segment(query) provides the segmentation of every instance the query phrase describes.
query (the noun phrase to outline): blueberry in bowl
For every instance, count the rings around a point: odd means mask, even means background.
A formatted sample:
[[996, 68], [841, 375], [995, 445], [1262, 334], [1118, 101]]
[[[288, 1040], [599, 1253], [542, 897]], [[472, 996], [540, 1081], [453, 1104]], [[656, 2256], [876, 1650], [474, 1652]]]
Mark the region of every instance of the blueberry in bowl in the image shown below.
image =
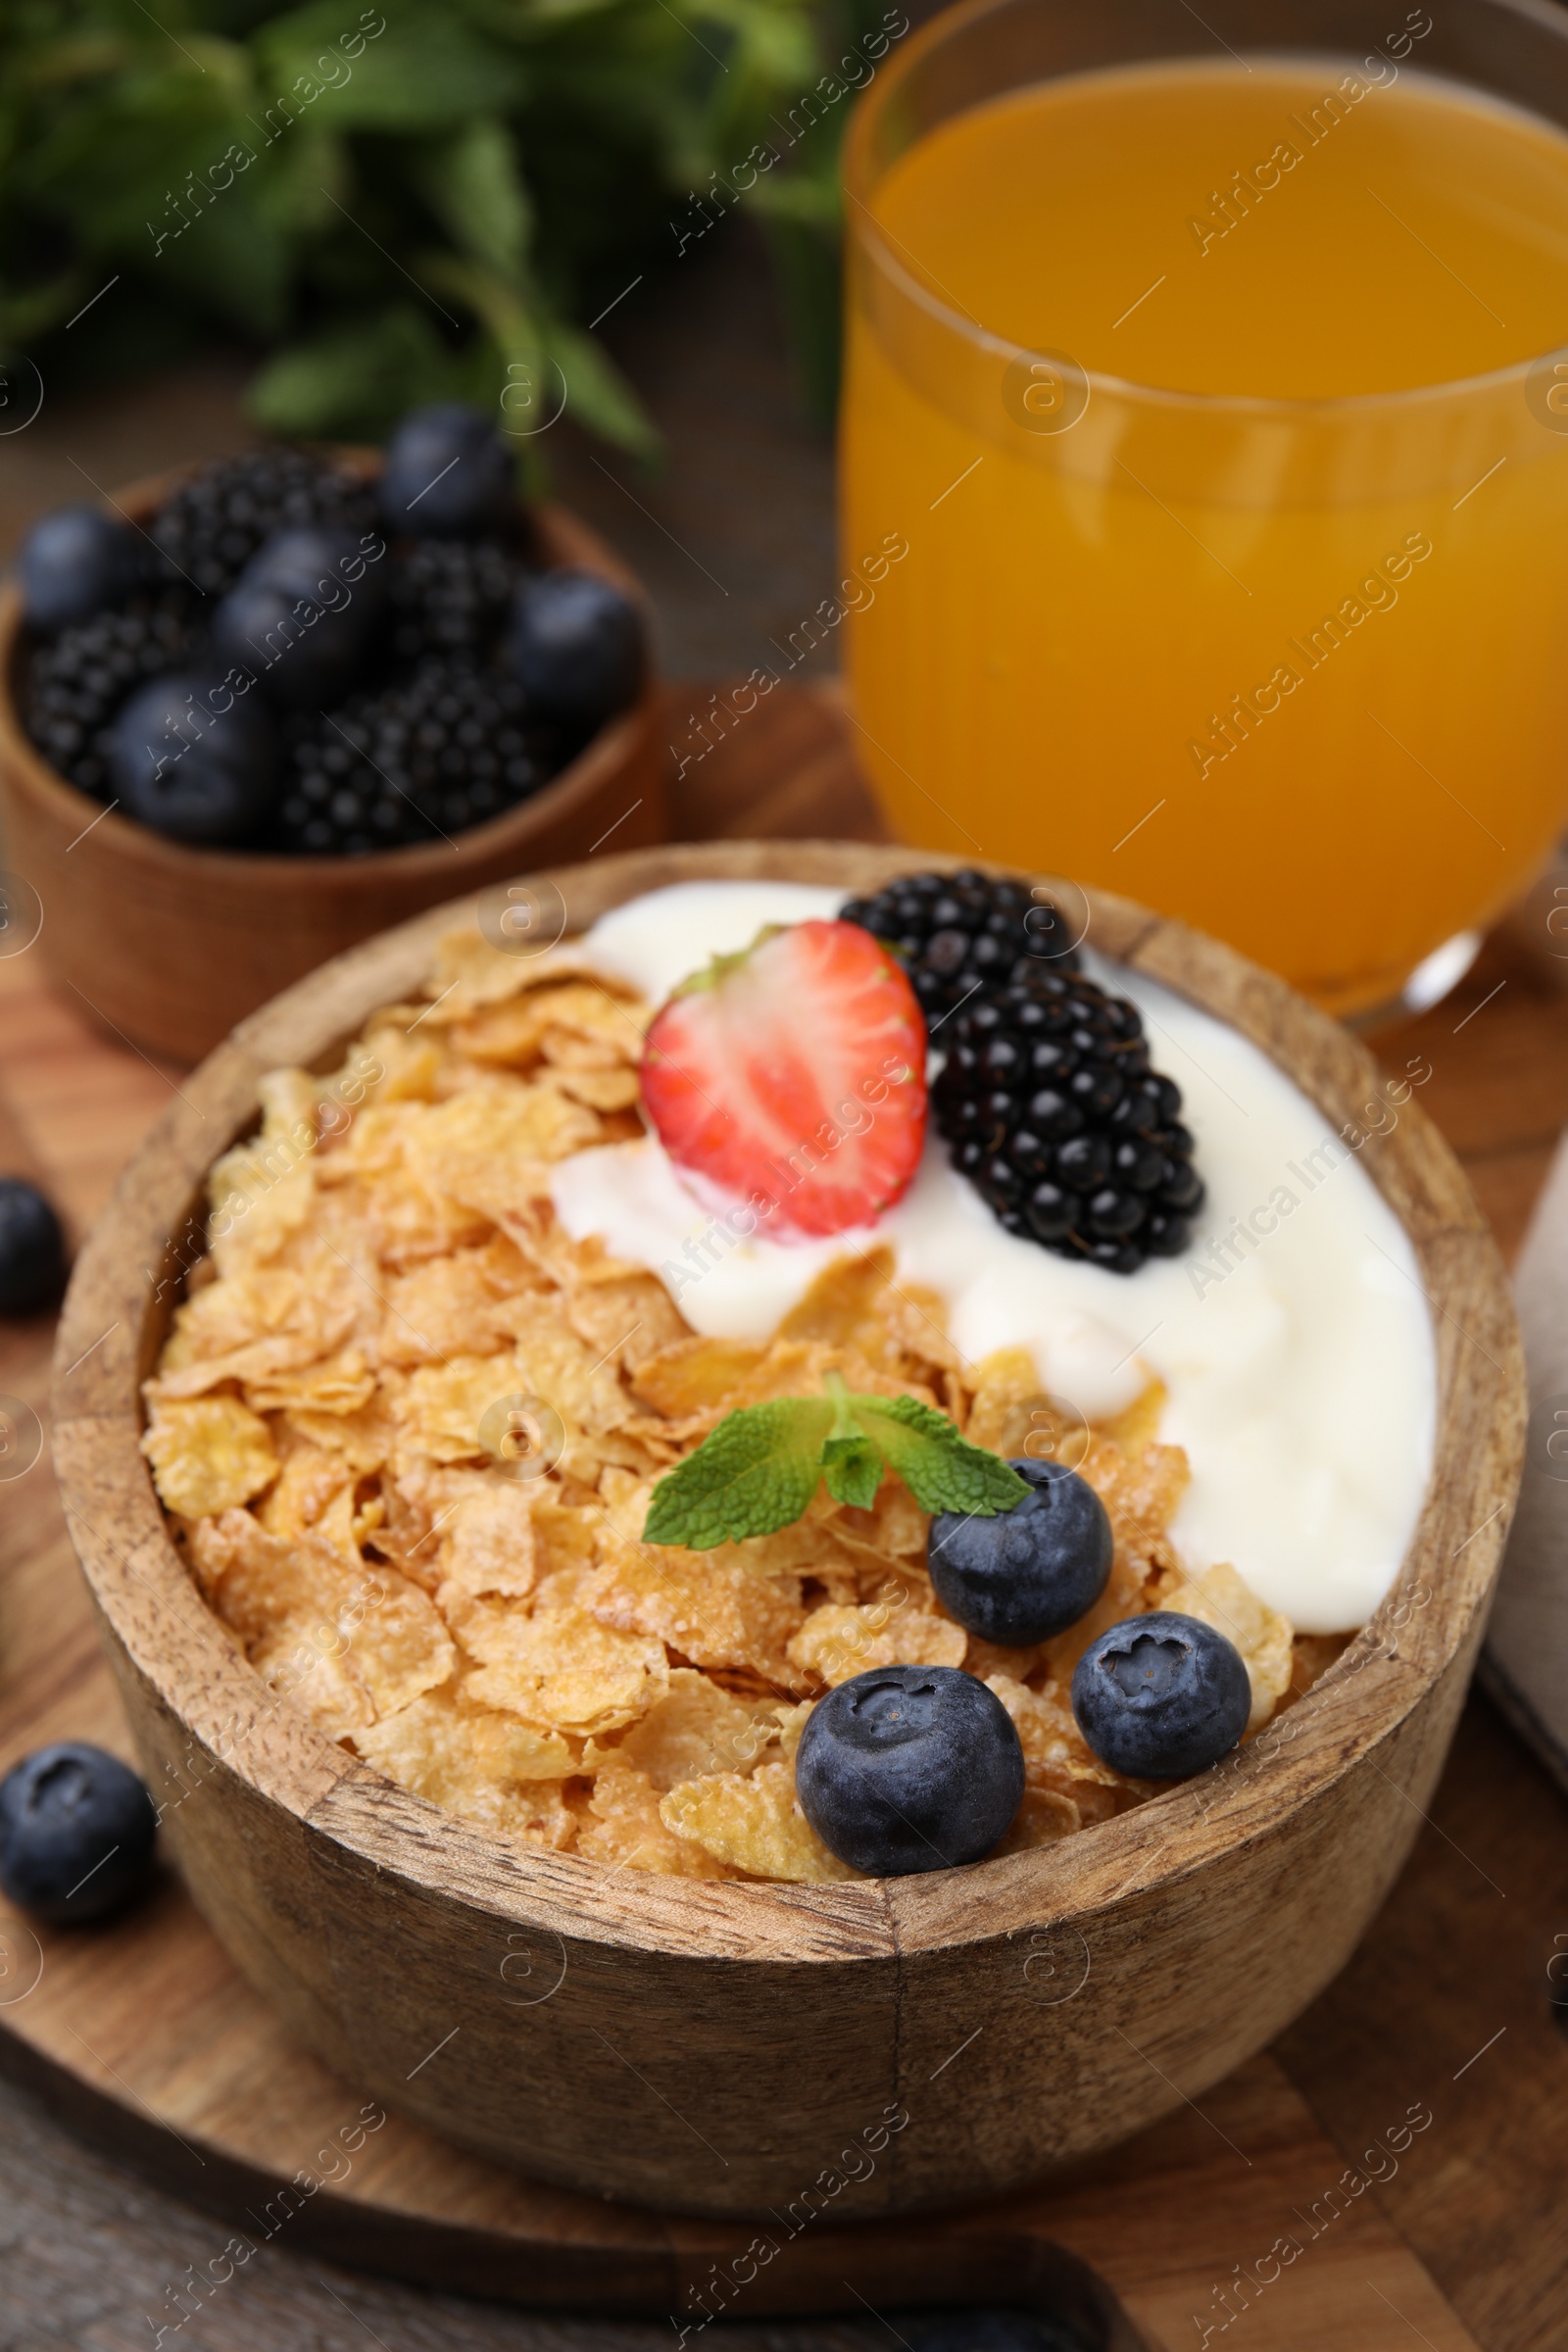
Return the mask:
[[147, 569], [142, 539], [131, 526], [91, 504], [76, 503], [53, 512], [32, 527], [23, 544], [19, 564], [26, 621], [39, 635], [54, 635], [129, 596], [142, 580]]
[[493, 521], [496, 512], [510, 500], [514, 465], [504, 440], [484, 412], [464, 403], [437, 403], [407, 414], [392, 437], [379, 486], [379, 509], [389, 528], [397, 533], [440, 539], [477, 536]]
[[1110, 1573], [1114, 1545], [1109, 1518], [1098, 1493], [1076, 1472], [1056, 1463], [1017, 1457], [1008, 1465], [1029, 1484], [1030, 1493], [1009, 1510], [991, 1517], [948, 1512], [932, 1520], [927, 1566], [935, 1592], [949, 1614], [969, 1632], [1000, 1646], [1023, 1648], [1054, 1637], [1078, 1621], [1101, 1597]]
[[592, 571], [566, 568], [533, 575], [517, 590], [507, 645], [509, 666], [537, 711], [581, 742], [635, 701], [647, 666], [642, 623], [630, 600], [615, 585]]
[[1200, 1620], [1170, 1611], [1152, 1611], [1108, 1628], [1089, 1643], [1074, 1672], [1071, 1696], [1074, 1715], [1085, 1740], [1102, 1761], [1129, 1777], [1153, 1780], [1176, 1779], [1202, 1771], [1235, 1748], [1247, 1727], [1251, 1701], [1250, 1677], [1241, 1654], [1225, 1636]]
[[66, 1267], [65, 1242], [59, 1218], [45, 1196], [33, 1184], [18, 1176], [0, 1176], [0, 1316], [23, 1316], [54, 1302], [63, 1287]]
[[271, 700], [287, 708], [319, 708], [341, 703], [362, 673], [387, 601], [383, 542], [372, 533], [361, 538], [343, 530], [307, 527], [282, 531], [265, 543], [212, 614], [211, 641], [215, 662], [231, 664], [255, 678]]
[[154, 831], [193, 846], [234, 846], [253, 839], [271, 815], [279, 792], [280, 749], [275, 726], [257, 694], [238, 695], [220, 681], [173, 672], [147, 683], [123, 707], [113, 734], [110, 761], [113, 784], [128, 814]]
[[1024, 1759], [1017, 1732], [1002, 1702], [985, 1685], [959, 1668], [895, 1665], [866, 1671], [833, 1688], [815, 1706], [802, 1737], [796, 1762], [796, 1789], [802, 1809], [816, 1834], [838, 1858], [869, 1876], [898, 1876], [944, 1869], [979, 1860], [1009, 1827], [1024, 1792]]
[[142, 1781], [117, 1758], [92, 1744], [69, 1740], [47, 1746], [23, 1759], [0, 1782], [0, 1888], [18, 1907], [50, 1924], [77, 1924], [101, 1919], [123, 1906], [145, 1884], [151, 1865], [158, 1822], [152, 1800]]

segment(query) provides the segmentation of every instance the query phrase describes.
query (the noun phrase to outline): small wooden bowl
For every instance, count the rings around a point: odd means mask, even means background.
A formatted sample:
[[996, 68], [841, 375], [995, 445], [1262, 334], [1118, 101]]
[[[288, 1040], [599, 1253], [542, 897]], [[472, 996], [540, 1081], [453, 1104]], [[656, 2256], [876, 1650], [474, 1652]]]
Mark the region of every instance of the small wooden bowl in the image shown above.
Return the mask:
[[[1412, 1105], [1360, 1155], [1412, 1240], [1433, 1307], [1439, 1383], [1436, 1469], [1400, 1577], [1377, 1617], [1240, 1770], [1216, 1771], [1049, 1849], [897, 1881], [810, 1886], [700, 1884], [503, 1845], [382, 1778], [268, 1691], [196, 1594], [168, 1534], [141, 1453], [138, 1383], [157, 1357], [177, 1283], [174, 1249], [212, 1160], [257, 1118], [259, 1076], [281, 1061], [329, 1066], [373, 1007], [409, 996], [461, 907], [445, 907], [341, 957], [250, 1018], [194, 1077], [130, 1166], [74, 1276], [57, 1349], [54, 1445], [66, 1508], [151, 1786], [176, 1796], [168, 1830], [198, 1904], [242, 1968], [307, 2043], [341, 2074], [464, 2146], [580, 2190], [704, 2212], [826, 2211], [851, 2172], [858, 2216], [1003, 2189], [1116, 2142], [1227, 2073], [1283, 2029], [1341, 1968], [1400, 1869], [1443, 1763], [1478, 1646], [1519, 1476], [1525, 1396], [1510, 1294], [1491, 1234], [1447, 1147]], [[1376, 1069], [1357, 1041], [1227, 948], [1117, 899], [1092, 895], [1092, 942], [1232, 1023], [1286, 1070], [1338, 1127], [1368, 1103]], [[609, 858], [554, 873], [574, 930], [637, 892], [693, 877], [769, 876], [869, 891], [911, 863], [901, 849], [804, 843], [712, 845]]]
[[[618, 852], [661, 841], [667, 833], [665, 765], [657, 731], [658, 687], [651, 670], [638, 704], [608, 725], [561, 774], [529, 800], [455, 839], [348, 858], [285, 857], [185, 847], [111, 811], [54, 772], [27, 736], [21, 715], [27, 646], [19, 588], [0, 593], [0, 772], [9, 866], [37, 893], [44, 913], [39, 946], [52, 977], [69, 986], [96, 1018], [155, 1054], [188, 1064], [210, 1052], [243, 1016], [331, 956], [426, 907], [551, 860], [584, 857], [609, 836]], [[566, 510], [546, 506], [531, 511], [535, 541], [547, 564], [592, 568], [641, 600], [638, 583], [596, 533]], [[190, 466], [133, 484], [112, 502], [133, 521], [147, 523]], [[380, 465], [341, 452], [368, 478]]]

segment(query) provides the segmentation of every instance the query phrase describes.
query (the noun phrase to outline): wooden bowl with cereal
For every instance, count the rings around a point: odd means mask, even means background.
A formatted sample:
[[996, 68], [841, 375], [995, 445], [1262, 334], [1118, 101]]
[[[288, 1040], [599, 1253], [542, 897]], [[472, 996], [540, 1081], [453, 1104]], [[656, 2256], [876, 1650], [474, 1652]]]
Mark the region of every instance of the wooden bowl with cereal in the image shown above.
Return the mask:
[[[202, 1065], [131, 1165], [75, 1269], [58, 1343], [54, 1446], [68, 1515], [147, 1774], [195, 1900], [247, 1976], [329, 2067], [465, 2148], [576, 2189], [692, 2212], [815, 2214], [854, 2177], [860, 2216], [1004, 2190], [1113, 2145], [1227, 2073], [1293, 2020], [1343, 1965], [1401, 1867], [1445, 1757], [1479, 1643], [1520, 1471], [1523, 1383], [1504, 1270], [1458, 1166], [1418, 1106], [1423, 1067], [1382, 1077], [1361, 1045], [1229, 949], [1117, 899], [883, 846], [730, 843], [610, 857], [519, 882], [507, 906], [457, 902], [343, 955], [253, 1015]], [[1008, 1616], [1044, 1552], [985, 1582], [1023, 1520], [1059, 1532], [1065, 1495], [1104, 1539], [1087, 1606]], [[816, 1124], [761, 1132], [795, 1050], [808, 1074], [882, 1071]], [[946, 1064], [900, 1057], [898, 1022], [916, 1003]], [[1229, 1697], [1182, 1679], [1211, 1657]], [[703, 986], [660, 1000], [712, 950]], [[1032, 1136], [1057, 1103], [1055, 1159]]]

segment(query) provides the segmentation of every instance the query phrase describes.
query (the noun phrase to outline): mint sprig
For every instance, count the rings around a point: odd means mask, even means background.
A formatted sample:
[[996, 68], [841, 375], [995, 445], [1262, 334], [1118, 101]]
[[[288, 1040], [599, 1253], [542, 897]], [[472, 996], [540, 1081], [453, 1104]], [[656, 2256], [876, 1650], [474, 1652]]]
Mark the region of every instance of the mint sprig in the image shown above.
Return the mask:
[[887, 1468], [896, 1472], [923, 1510], [990, 1517], [1006, 1512], [1029, 1492], [1026, 1482], [997, 1455], [967, 1443], [946, 1416], [907, 1394], [891, 1397], [850, 1394], [838, 1374], [828, 1374], [829, 1396], [776, 1399], [729, 1412], [695, 1450], [656, 1486], [643, 1531], [645, 1543], [700, 1549], [775, 1532], [803, 1517], [822, 1480], [835, 1500], [855, 1507], [869, 1508]]

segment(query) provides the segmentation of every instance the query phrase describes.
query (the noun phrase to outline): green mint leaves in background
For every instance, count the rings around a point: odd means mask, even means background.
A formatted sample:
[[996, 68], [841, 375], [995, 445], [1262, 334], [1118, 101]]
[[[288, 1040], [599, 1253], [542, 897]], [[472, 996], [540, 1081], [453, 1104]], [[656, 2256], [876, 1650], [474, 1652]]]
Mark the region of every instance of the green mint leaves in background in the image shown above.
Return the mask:
[[1012, 1508], [1029, 1491], [1025, 1481], [997, 1455], [968, 1444], [947, 1417], [907, 1394], [891, 1397], [850, 1394], [838, 1376], [829, 1375], [831, 1394], [821, 1397], [776, 1399], [732, 1411], [655, 1490], [642, 1536], [645, 1543], [700, 1549], [775, 1532], [802, 1517], [822, 1481], [837, 1501], [869, 1508], [886, 1469], [894, 1470], [923, 1510], [994, 1517]]
[[[831, 400], [837, 315], [837, 152], [864, 62], [841, 78], [831, 69], [888, 16], [875, 0], [322, 0], [283, 9], [263, 0], [169, 0], [151, 15], [128, 0], [14, 0], [0, 20], [0, 363], [32, 359], [54, 391], [170, 367], [212, 342], [247, 345], [260, 360], [248, 396], [256, 422], [282, 435], [378, 438], [411, 404], [454, 396], [504, 409], [525, 454], [545, 448], [522, 436], [561, 404], [589, 431], [646, 458], [658, 436], [591, 324], [640, 272], [654, 285], [739, 204], [758, 213], [772, 250], [801, 371], [820, 412]], [[759, 142], [771, 141], [777, 168], [743, 170]]]

